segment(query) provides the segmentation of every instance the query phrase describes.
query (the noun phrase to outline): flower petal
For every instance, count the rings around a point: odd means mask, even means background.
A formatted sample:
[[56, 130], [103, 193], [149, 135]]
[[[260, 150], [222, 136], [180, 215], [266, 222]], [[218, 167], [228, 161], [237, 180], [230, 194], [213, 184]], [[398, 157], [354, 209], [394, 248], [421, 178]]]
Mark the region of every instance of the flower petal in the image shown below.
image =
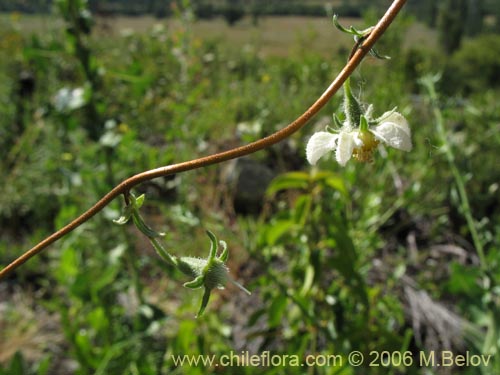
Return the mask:
[[352, 155], [355, 144], [355, 134], [350, 132], [340, 132], [338, 142], [336, 153], [336, 160], [341, 166], [345, 166], [350, 159]]
[[319, 159], [329, 151], [333, 151], [336, 147], [336, 141], [339, 136], [328, 132], [318, 132], [313, 134], [309, 140], [306, 147], [306, 155], [307, 159], [310, 164], [315, 165]]
[[392, 111], [394, 112], [385, 112], [381, 117], [383, 121], [370, 131], [380, 140], [394, 148], [405, 151], [411, 151], [412, 147], [411, 135], [411, 131], [405, 118], [400, 113]]

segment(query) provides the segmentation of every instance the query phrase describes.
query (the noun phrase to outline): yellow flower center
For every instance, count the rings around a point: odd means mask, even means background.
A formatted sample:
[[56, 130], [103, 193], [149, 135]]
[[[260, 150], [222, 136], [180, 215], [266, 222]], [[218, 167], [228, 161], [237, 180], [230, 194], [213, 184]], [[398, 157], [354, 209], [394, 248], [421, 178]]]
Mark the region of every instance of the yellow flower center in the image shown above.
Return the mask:
[[353, 153], [354, 158], [361, 162], [370, 162], [374, 159], [372, 158], [373, 150], [378, 146], [379, 142], [370, 131], [360, 131], [358, 134], [358, 138], [362, 141], [362, 146], [354, 148]]

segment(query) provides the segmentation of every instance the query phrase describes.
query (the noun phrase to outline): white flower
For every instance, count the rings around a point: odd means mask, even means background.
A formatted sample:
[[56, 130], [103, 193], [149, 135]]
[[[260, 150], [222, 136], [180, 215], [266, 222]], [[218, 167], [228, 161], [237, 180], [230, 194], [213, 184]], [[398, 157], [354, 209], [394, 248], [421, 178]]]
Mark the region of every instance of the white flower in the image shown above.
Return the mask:
[[313, 135], [308, 142], [306, 149], [306, 157], [310, 164], [315, 165], [320, 158], [330, 151], [335, 151], [335, 157], [337, 161], [341, 166], [345, 166], [352, 156], [361, 161], [370, 161], [373, 150], [380, 142], [397, 149], [405, 151], [409, 151], [412, 149], [411, 132], [408, 124], [405, 118], [399, 113], [394, 111], [390, 111], [383, 114], [380, 118], [375, 121], [379, 124], [372, 128], [368, 128], [368, 130], [354, 129], [346, 123], [338, 133], [322, 132], [318, 132]]
[[61, 89], [57, 92], [53, 98], [53, 103], [56, 110], [63, 113], [72, 111], [81, 107], [86, 104], [85, 91], [82, 87], [71, 89], [65, 87]]
[[411, 131], [407, 121], [400, 113], [393, 111], [384, 113], [380, 118], [379, 123], [373, 130], [370, 130], [375, 136], [379, 140], [394, 148], [408, 152], [412, 150]]

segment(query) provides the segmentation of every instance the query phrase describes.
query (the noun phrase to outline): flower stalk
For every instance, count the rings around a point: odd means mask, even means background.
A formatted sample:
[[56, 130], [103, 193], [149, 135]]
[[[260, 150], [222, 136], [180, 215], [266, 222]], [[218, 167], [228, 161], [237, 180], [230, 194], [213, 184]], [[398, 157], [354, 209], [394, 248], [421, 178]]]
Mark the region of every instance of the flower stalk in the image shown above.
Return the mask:
[[[144, 195], [137, 197], [130, 193], [126, 200], [127, 204], [121, 217], [113, 222], [119, 225], [124, 225], [129, 222], [131, 217], [134, 224], [150, 241], [157, 254], [168, 264], [176, 268], [186, 275], [193, 278], [194, 280], [184, 283], [184, 286], [191, 289], [195, 289], [203, 287], [205, 290], [197, 316], [198, 317], [202, 315], [208, 303], [211, 292], [215, 288], [223, 290], [227, 282], [230, 282], [241, 290], [250, 295], [249, 291], [230, 277], [228, 268], [226, 264], [229, 254], [228, 248], [225, 241], [217, 241], [216, 236], [212, 232], [207, 230], [207, 234], [210, 240], [210, 248], [208, 257], [206, 259], [194, 257], [177, 257], [171, 254], [163, 247], [158, 239], [166, 234], [157, 232], [146, 224], [140, 214], [139, 210], [143, 204], [145, 199]], [[222, 248], [222, 252], [217, 256], [219, 243]]]

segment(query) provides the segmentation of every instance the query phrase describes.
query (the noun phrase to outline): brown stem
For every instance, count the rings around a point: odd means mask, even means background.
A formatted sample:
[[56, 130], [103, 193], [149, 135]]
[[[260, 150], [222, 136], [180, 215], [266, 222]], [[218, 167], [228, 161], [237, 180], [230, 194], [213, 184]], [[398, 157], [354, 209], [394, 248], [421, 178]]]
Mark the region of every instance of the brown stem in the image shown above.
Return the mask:
[[407, 0], [394, 0], [390, 7], [379, 21], [370, 34], [359, 47], [335, 79], [325, 91], [301, 116], [284, 128], [264, 138], [249, 144], [226, 151], [204, 157], [143, 172], [126, 179], [109, 192], [92, 207], [80, 216], [39, 243], [16, 259], [0, 271], [0, 280], [4, 278], [11, 272], [44, 249], [88, 220], [100, 211], [114, 199], [121, 194], [126, 194], [133, 187], [143, 182], [156, 178], [199, 168], [247, 155], [268, 147], [275, 144], [288, 137], [303, 127], [329, 100], [342, 86], [345, 81], [353, 72], [365, 56], [393, 21]]

